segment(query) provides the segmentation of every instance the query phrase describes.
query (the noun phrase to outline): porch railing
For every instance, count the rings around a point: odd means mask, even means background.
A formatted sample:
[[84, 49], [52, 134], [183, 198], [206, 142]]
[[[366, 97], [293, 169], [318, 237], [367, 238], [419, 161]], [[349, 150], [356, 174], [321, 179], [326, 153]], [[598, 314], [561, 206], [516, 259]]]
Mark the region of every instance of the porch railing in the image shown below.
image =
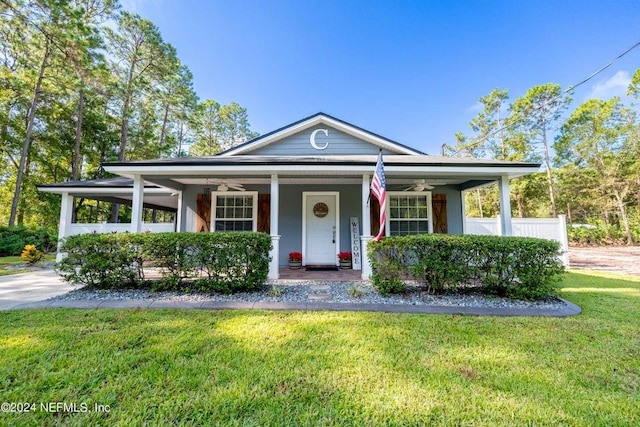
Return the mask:
[[[116, 232], [121, 233], [131, 231], [131, 223], [72, 223], [70, 226], [68, 235], [72, 235], [92, 233], [111, 233]], [[161, 232], [171, 232], [175, 231], [175, 223], [142, 223], [142, 231], [149, 231], [154, 233]]]
[[[512, 227], [514, 236], [529, 237], [533, 237], [554, 240], [560, 242], [563, 253], [561, 260], [566, 267], [569, 267], [568, 243], [566, 223], [566, 217], [560, 214], [557, 218], [512, 218]], [[465, 234], [490, 235], [501, 235], [500, 217], [498, 215], [496, 218], [465, 218]]]

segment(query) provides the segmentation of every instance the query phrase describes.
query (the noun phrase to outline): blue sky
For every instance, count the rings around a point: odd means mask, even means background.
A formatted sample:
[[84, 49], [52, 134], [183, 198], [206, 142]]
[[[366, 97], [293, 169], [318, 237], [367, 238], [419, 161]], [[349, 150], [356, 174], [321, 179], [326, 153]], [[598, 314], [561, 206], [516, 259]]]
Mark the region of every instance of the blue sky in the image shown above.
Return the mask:
[[[559, 1], [367, 1], [183, 0], [123, 0], [124, 8], [151, 20], [159, 27], [164, 39], [176, 47], [180, 58], [194, 74], [194, 87], [201, 100], [210, 98], [224, 104], [234, 101], [247, 108], [253, 131], [265, 133], [320, 111], [431, 154], [439, 154], [442, 143], [453, 143], [456, 130], [471, 134], [468, 123], [478, 113], [478, 99], [497, 87], [509, 90], [510, 102], [521, 96], [532, 86], [551, 82], [566, 87], [580, 81], [640, 40], [640, 0]], [[595, 96], [605, 98], [623, 94], [630, 77], [640, 66], [639, 46], [611, 67], [577, 90], [574, 97], [578, 103]]]

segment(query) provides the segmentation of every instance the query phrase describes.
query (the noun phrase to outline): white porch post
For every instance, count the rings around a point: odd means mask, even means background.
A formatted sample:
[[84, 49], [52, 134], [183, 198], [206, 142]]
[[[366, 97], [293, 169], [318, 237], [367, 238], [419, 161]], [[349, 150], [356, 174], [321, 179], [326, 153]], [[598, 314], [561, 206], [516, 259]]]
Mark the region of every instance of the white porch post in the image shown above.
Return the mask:
[[272, 174], [271, 179], [270, 215], [270, 232], [272, 244], [271, 259], [269, 269], [268, 278], [274, 280], [279, 278], [279, 244], [280, 236], [278, 233], [279, 223], [278, 225], [279, 213], [279, 189], [278, 174]]
[[177, 203], [177, 207], [175, 230], [177, 232], [179, 232], [183, 231], [182, 228], [182, 223], [183, 211], [182, 213], [183, 205], [183, 191], [180, 191], [177, 196], [178, 198]]
[[512, 236], [513, 232], [511, 215], [510, 194], [509, 179], [507, 175], [501, 176], [499, 181], [500, 203], [500, 227], [502, 236]]
[[60, 262], [66, 256], [60, 250], [61, 243], [63, 239], [69, 235], [72, 220], [73, 204], [73, 196], [69, 195], [69, 193], [65, 192], [62, 195], [60, 215], [58, 237], [58, 249], [56, 257], [56, 262]]
[[361, 247], [361, 263], [362, 261], [361, 279], [368, 280], [372, 272], [370, 263], [368, 257], [368, 250], [367, 245], [371, 238], [370, 207], [369, 201], [370, 187], [370, 183], [369, 181], [370, 175], [364, 174], [362, 178], [362, 193], [361, 197], [362, 209], [362, 224]]
[[462, 234], [467, 234], [467, 227], [466, 206], [466, 200], [465, 202], [466, 196], [466, 190], [465, 192], [464, 190], [460, 192], [461, 198], [462, 221]]
[[131, 226], [130, 231], [134, 233], [142, 231], [142, 219], [144, 188], [144, 182], [141, 175], [135, 175], [133, 182], [132, 208], [131, 221]]

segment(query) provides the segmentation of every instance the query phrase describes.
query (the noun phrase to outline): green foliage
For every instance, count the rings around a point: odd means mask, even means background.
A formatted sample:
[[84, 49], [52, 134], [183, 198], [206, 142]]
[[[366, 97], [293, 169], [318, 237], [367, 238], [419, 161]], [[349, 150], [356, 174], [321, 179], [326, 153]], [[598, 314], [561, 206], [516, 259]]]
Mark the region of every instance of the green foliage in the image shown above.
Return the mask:
[[197, 288], [207, 292], [213, 291], [227, 293], [251, 290], [259, 289], [266, 279], [269, 266], [269, 252], [271, 248], [271, 240], [269, 236], [263, 233], [247, 232], [235, 233], [201, 233], [195, 234], [195, 239], [198, 243], [200, 249], [197, 258], [203, 273], [201, 278], [196, 281]]
[[243, 232], [239, 233], [159, 233], [89, 234], [73, 236], [66, 239], [61, 250], [69, 255], [57, 266], [60, 274], [71, 283], [103, 289], [119, 289], [143, 286], [149, 283], [143, 279], [150, 272], [158, 271], [161, 280], [151, 283], [155, 289], [180, 289], [192, 283], [200, 290], [207, 292], [222, 292], [227, 293], [258, 289], [267, 278], [271, 240], [265, 233]]
[[454, 291], [463, 286], [478, 286], [480, 292], [522, 299], [540, 299], [554, 293], [563, 267], [559, 259], [560, 249], [558, 242], [540, 239], [517, 237], [438, 235], [427, 234], [420, 235], [385, 238], [378, 242], [373, 241], [369, 243], [369, 255], [373, 271], [372, 278], [373, 285], [383, 294], [404, 292], [406, 289], [405, 280], [413, 279], [428, 286], [433, 291]]
[[27, 245], [33, 245], [40, 248], [46, 253], [50, 252], [55, 250], [57, 245], [57, 234], [52, 230], [45, 228], [31, 229], [23, 227], [10, 227], [0, 226], [0, 256], [15, 256], [20, 255], [23, 249]]
[[78, 285], [85, 285], [101, 289], [120, 289], [133, 287], [140, 278], [138, 270], [134, 264], [136, 260], [142, 260], [141, 250], [133, 245], [131, 234], [85, 234], [67, 237], [62, 244], [61, 251], [67, 253], [67, 257], [56, 268], [66, 281]]
[[391, 238], [385, 238], [379, 241], [370, 241], [368, 255], [371, 263], [372, 271], [371, 279], [374, 286], [380, 294], [385, 295], [393, 293], [402, 293], [406, 291], [406, 286], [403, 279], [407, 278], [408, 272], [408, 259], [405, 250], [407, 241], [407, 237], [395, 237]]
[[20, 256], [28, 265], [33, 265], [43, 260], [45, 255], [42, 251], [38, 250], [35, 245], [26, 245]]

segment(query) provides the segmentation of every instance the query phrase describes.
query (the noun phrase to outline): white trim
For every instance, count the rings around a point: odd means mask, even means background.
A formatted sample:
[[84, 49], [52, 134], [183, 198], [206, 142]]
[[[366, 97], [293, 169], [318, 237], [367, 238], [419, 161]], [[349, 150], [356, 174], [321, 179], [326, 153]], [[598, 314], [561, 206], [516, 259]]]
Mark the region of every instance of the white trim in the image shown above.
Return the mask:
[[323, 114], [318, 114], [304, 121], [285, 128], [280, 131], [248, 144], [230, 150], [222, 154], [222, 156], [232, 156], [247, 153], [263, 147], [317, 125], [321, 124], [330, 126], [347, 134], [370, 143], [378, 147], [383, 148], [396, 153], [414, 155], [419, 154], [420, 151], [401, 146], [374, 135], [369, 132], [355, 128], [331, 118]]
[[[81, 186], [77, 187], [63, 186], [58, 187], [46, 187], [37, 189], [41, 192], [50, 193], [67, 193], [98, 194], [100, 195], [105, 194], [133, 194], [133, 187], [109, 187], [105, 188], [99, 187], [85, 187]], [[174, 190], [169, 190], [165, 188], [154, 188], [144, 187], [144, 191], [145, 195], [155, 194], [166, 195], [170, 195], [177, 192]]]
[[335, 248], [335, 265], [339, 265], [337, 257], [340, 247], [340, 196], [340, 192], [336, 191], [332, 192], [303, 192], [302, 213], [302, 250], [303, 260], [302, 265], [306, 266], [306, 245], [307, 223], [306, 219], [307, 197], [310, 196], [335, 196], [336, 207], [335, 212], [335, 225], [336, 229]]
[[[234, 164], [236, 165], [150, 165], [146, 167], [140, 166], [104, 166], [104, 170], [126, 177], [132, 177], [137, 174], [154, 175], [171, 175], [175, 178], [184, 177], [200, 176], [206, 174], [213, 176], [222, 176], [232, 173], [247, 176], [280, 174], [308, 176], [313, 173], [325, 172], [321, 175], [347, 175], [360, 176], [364, 173], [370, 173], [374, 165], [338, 165], [334, 164], [292, 165], [280, 165], [276, 164], [264, 165]], [[396, 178], [403, 176], [411, 177], [417, 174], [425, 175], [429, 174], [436, 178], [452, 177], [497, 180], [500, 176], [507, 175], [510, 179], [539, 171], [539, 167], [519, 167], [515, 168], [486, 166], [440, 166], [436, 165], [426, 166], [415, 165], [403, 166], [385, 165], [385, 173]], [[91, 192], [91, 190], [102, 192], [103, 189], [80, 187], [77, 191], [84, 192]], [[58, 187], [58, 191], [73, 191], [77, 188]], [[48, 187], [47, 191], [54, 192], [55, 187]], [[118, 192], [128, 192], [125, 188]]]
[[[252, 196], [252, 231], [257, 231], [257, 214], [258, 216], [257, 207], [257, 201], [258, 191], [243, 191], [245, 192], [233, 191], [215, 192], [211, 191], [211, 212], [210, 219], [211, 221], [210, 232], [215, 232], [216, 213], [217, 196]], [[235, 218], [229, 218], [228, 220], [237, 219]], [[243, 220], [249, 220], [247, 218]]]
[[432, 191], [422, 191], [418, 192], [414, 191], [387, 191], [386, 210], [385, 233], [386, 236], [390, 236], [390, 224], [391, 220], [390, 215], [390, 209], [391, 205], [390, 200], [391, 196], [407, 196], [416, 195], [414, 196], [427, 195], [427, 219], [428, 233], [431, 234], [433, 233], [433, 223], [432, 200]]

